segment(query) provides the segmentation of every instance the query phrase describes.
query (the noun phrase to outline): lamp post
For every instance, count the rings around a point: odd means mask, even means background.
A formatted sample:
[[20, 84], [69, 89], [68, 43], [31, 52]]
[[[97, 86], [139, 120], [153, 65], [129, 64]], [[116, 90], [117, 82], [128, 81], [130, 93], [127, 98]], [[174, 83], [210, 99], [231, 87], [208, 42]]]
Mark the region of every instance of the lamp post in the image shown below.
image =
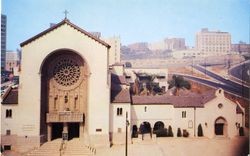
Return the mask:
[[194, 62], [193, 60], [195, 56], [193, 54], [192, 57], [192, 76], [193, 74]]
[[129, 124], [128, 117], [128, 112], [126, 112], [126, 123], [125, 121], [126, 127], [126, 134], [125, 138], [126, 136], [125, 141], [125, 156], [127, 156], [127, 152], [128, 140], [128, 133], [127, 135], [128, 131], [127, 133]]
[[228, 51], [227, 56], [227, 68], [228, 66], [227, 71], [228, 76], [229, 75], [230, 63], [231, 59], [230, 61], [230, 53]]
[[206, 56], [205, 59], [205, 79], [206, 77], [206, 71], [207, 73], [206, 66]]

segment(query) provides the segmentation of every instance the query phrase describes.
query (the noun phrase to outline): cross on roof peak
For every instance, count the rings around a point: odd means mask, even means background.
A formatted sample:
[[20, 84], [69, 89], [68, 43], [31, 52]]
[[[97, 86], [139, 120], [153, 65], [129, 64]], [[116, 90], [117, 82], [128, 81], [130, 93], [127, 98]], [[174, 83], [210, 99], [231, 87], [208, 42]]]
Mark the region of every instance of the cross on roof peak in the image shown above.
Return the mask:
[[66, 9], [63, 13], [65, 14], [65, 19], [67, 19], [67, 14], [69, 13]]

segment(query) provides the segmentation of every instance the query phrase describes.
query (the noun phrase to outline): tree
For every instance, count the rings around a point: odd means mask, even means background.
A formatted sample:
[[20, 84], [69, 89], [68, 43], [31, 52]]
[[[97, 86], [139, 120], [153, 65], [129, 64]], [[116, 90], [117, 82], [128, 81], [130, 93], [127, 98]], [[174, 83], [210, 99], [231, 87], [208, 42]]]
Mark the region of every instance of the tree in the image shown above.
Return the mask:
[[169, 89], [174, 88], [174, 95], [178, 96], [179, 94], [179, 90], [182, 89], [189, 89], [187, 90], [191, 89], [191, 84], [182, 77], [184, 76], [180, 76], [174, 75], [172, 76], [172, 80], [169, 81]]
[[133, 92], [135, 95], [139, 95], [140, 91], [140, 84], [139, 79], [140, 78], [136, 77], [133, 87]]
[[181, 130], [182, 129], [178, 128], [177, 133], [177, 137], [181, 137], [182, 135]]
[[244, 136], [244, 129], [245, 128], [241, 127], [239, 129], [239, 136]]
[[133, 91], [135, 95], [141, 95], [139, 94], [146, 95], [153, 95], [157, 93], [162, 93], [162, 91], [159, 86], [159, 84], [154, 82], [154, 81], [156, 77], [157, 76], [153, 74], [143, 73], [138, 73], [134, 71], [133, 71], [136, 76], [135, 82], [134, 84]]
[[203, 132], [201, 124], [199, 124], [198, 127], [198, 135], [199, 137], [203, 136]]
[[169, 124], [168, 131], [168, 135], [169, 137], [173, 137], [173, 133], [172, 128]]

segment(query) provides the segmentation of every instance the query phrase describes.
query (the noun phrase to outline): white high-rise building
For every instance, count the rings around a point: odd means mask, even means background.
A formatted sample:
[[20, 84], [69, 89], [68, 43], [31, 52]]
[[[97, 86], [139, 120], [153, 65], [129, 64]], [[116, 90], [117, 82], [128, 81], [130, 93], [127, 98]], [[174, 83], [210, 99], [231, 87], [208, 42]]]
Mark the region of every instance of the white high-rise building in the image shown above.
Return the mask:
[[216, 31], [209, 31], [206, 27], [196, 34], [196, 49], [200, 51], [201, 55], [210, 56], [218, 56], [225, 55], [229, 53], [231, 48], [231, 37], [230, 33], [226, 32]]

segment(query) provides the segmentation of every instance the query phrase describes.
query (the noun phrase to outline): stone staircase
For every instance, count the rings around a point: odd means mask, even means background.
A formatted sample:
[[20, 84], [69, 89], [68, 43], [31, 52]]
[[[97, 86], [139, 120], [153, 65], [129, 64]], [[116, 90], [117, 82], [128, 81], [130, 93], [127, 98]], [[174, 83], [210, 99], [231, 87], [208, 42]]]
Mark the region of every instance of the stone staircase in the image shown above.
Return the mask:
[[41, 147], [32, 151], [25, 156], [93, 156], [95, 153], [96, 152], [94, 148], [87, 147], [79, 138], [74, 138], [74, 139], [67, 141], [64, 142], [64, 144], [62, 144], [62, 139], [58, 139], [44, 143]]
[[62, 140], [63, 139], [58, 139], [48, 142], [44, 143], [40, 148], [34, 150], [27, 154], [27, 156], [60, 156], [60, 152], [59, 150], [61, 146]]
[[95, 150], [91, 150], [93, 151], [92, 153], [91, 151], [88, 147], [87, 148], [84, 144], [79, 138], [75, 138], [71, 140], [66, 142], [65, 148], [63, 154], [61, 155], [66, 156], [92, 156], [94, 155], [94, 151]]

